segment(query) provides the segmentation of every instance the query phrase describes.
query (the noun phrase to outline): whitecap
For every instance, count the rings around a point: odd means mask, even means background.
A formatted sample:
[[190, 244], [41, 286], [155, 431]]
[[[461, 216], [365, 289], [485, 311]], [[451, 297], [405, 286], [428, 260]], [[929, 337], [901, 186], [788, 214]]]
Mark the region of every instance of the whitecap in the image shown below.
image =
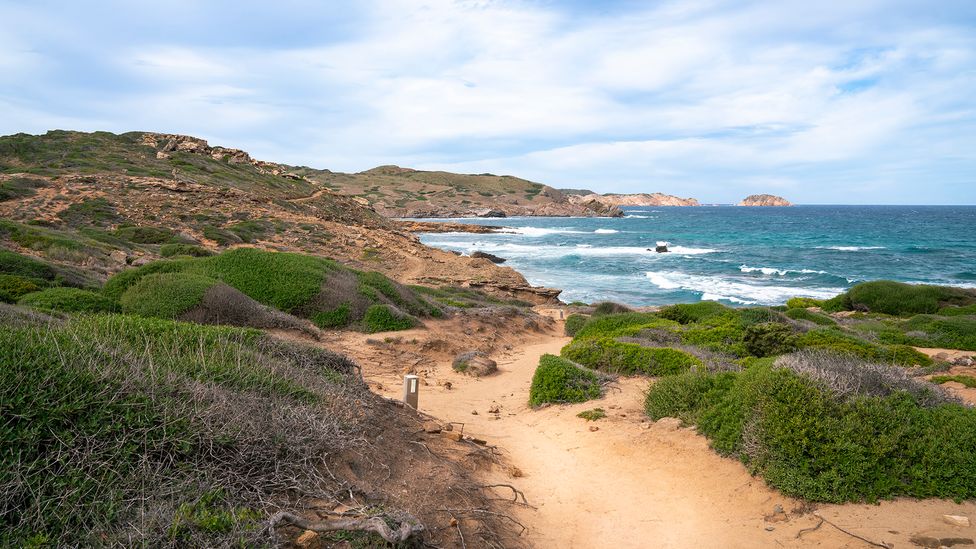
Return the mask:
[[742, 304], [764, 304], [769, 305], [781, 303], [792, 297], [808, 297], [828, 299], [846, 290], [842, 288], [818, 288], [766, 285], [756, 283], [747, 279], [737, 279], [733, 277], [700, 275], [696, 275], [673, 271], [646, 272], [650, 282], [659, 288], [667, 290], [685, 290], [700, 293], [703, 300], [722, 300]]
[[839, 251], [852, 252], [858, 251], [869, 250], [886, 249], [886, 246], [818, 246], [817, 249], [826, 249]]
[[805, 274], [829, 274], [825, 271], [808, 269], [800, 269], [796, 270], [792, 269], [779, 269], [771, 267], [752, 267], [742, 264], [739, 268], [740, 272], [747, 273], [760, 272], [765, 275], [772, 275], [785, 276], [790, 273]]
[[497, 233], [512, 234], [516, 234], [531, 237], [541, 237], [554, 234], [587, 234], [583, 231], [561, 228], [550, 228], [528, 227], [519, 227], [517, 228], [506, 228], [499, 231]]
[[597, 230], [593, 230], [594, 234], [615, 234], [619, 232], [618, 230], [610, 229], [595, 229]]

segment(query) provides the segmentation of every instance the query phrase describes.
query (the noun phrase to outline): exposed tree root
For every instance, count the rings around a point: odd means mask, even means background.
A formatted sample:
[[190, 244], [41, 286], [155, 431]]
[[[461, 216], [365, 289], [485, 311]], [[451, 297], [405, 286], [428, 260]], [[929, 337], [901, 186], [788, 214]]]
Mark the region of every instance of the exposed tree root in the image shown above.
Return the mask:
[[883, 541], [879, 543], [863, 537], [846, 530], [816, 513], [813, 515], [840, 531], [850, 536], [874, 546], [886, 549], [892, 549], [894, 546]]
[[309, 530], [320, 533], [338, 531], [356, 531], [376, 533], [385, 540], [392, 543], [402, 542], [423, 531], [425, 527], [409, 514], [403, 514], [404, 519], [399, 521], [399, 526], [396, 530], [392, 529], [382, 517], [376, 516], [372, 517], [346, 518], [317, 521], [311, 521], [292, 513], [281, 511], [272, 516], [269, 522], [269, 527], [272, 532], [283, 523], [293, 525], [305, 530]]

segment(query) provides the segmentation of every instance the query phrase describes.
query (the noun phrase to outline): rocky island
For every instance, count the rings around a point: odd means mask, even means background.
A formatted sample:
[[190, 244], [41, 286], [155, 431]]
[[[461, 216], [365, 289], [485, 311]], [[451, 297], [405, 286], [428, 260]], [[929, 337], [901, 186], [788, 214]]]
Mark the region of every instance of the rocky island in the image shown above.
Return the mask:
[[607, 207], [636, 206], [700, 206], [699, 200], [692, 198], [684, 198], [656, 192], [654, 193], [620, 194], [588, 194], [571, 196], [569, 201], [579, 204], [601, 204]]
[[738, 206], [792, 206], [792, 203], [784, 198], [775, 195], [767, 194], [757, 194], [748, 196], [738, 203]]

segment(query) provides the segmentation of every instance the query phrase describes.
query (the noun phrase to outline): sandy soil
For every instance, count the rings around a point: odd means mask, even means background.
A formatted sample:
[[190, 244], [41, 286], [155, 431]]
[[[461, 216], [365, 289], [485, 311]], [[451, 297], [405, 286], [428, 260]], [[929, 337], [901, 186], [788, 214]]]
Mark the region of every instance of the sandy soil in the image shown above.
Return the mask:
[[[428, 383], [420, 394], [420, 409], [447, 422], [463, 422], [464, 431], [500, 447], [516, 473], [499, 466], [486, 474], [489, 481], [511, 483], [524, 492], [530, 507], [513, 507], [512, 513], [529, 528], [524, 539], [534, 547], [717, 547], [740, 548], [767, 547], [873, 547], [825, 523], [813, 531], [823, 517], [842, 528], [870, 540], [896, 547], [912, 547], [911, 535], [976, 538], [976, 527], [962, 528], [943, 523], [943, 514], [965, 515], [976, 521], [976, 503], [901, 500], [874, 505], [823, 505], [812, 509], [767, 487], [762, 480], [752, 477], [741, 463], [721, 457], [709, 449], [707, 440], [690, 428], [680, 428], [676, 420], [648, 421], [641, 411], [642, 398], [649, 381], [641, 379], [623, 379], [600, 401], [532, 410], [527, 404], [529, 386], [540, 354], [555, 353], [570, 340], [551, 334], [532, 336], [493, 356], [499, 362], [499, 373], [479, 380], [454, 373], [446, 359], [423, 370]], [[359, 359], [372, 386], [389, 397], [399, 397], [400, 374], [371, 347], [362, 345], [362, 335], [341, 336], [343, 350]], [[609, 417], [592, 423], [575, 416], [579, 411], [601, 406]], [[768, 522], [778, 504], [786, 511], [785, 522]], [[512, 495], [503, 489], [499, 497]]]

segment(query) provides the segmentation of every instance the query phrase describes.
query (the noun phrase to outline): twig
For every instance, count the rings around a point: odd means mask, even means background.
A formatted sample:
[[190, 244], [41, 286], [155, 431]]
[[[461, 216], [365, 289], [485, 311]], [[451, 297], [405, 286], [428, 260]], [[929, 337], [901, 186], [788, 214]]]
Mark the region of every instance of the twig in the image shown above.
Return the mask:
[[390, 528], [382, 517], [377, 516], [371, 517], [349, 518], [320, 521], [310, 521], [302, 517], [287, 512], [281, 511], [272, 516], [267, 526], [273, 533], [278, 525], [283, 522], [296, 526], [302, 529], [318, 532], [347, 531], [353, 531], [374, 532], [388, 542], [397, 543], [405, 541], [415, 534], [424, 530], [424, 526], [411, 516], [407, 515], [405, 520], [401, 521], [399, 527], [395, 531]]
[[796, 534], [795, 539], [799, 539], [802, 535], [808, 532], [812, 532], [818, 530], [825, 522], [823, 518], [818, 516], [820, 518], [820, 522], [816, 526], [802, 529]]
[[840, 531], [848, 535], [874, 546], [886, 549], [893, 549], [894, 546], [883, 541], [878, 543], [846, 530], [842, 528], [818, 514], [814, 513], [815, 516]]
[[483, 509], [439, 509], [439, 510], [453, 515], [453, 512], [464, 513], [480, 513], [504, 518], [516, 524], [522, 528], [522, 530], [519, 535], [521, 535], [529, 529], [522, 523], [516, 519], [508, 515]]
[[515, 488], [513, 485], [501, 483], [502, 484], [495, 484], [485, 485], [481, 488], [507, 487], [513, 491], [513, 498], [512, 502], [514, 503], [518, 502], [519, 497], [521, 497], [522, 501], [525, 505], [529, 505], [523, 492]]

